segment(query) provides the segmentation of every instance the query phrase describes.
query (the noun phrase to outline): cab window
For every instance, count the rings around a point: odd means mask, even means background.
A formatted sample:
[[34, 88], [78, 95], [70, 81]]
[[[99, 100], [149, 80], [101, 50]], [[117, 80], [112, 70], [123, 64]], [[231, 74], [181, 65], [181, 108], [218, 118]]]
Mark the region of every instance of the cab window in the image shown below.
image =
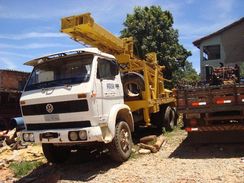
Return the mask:
[[98, 65], [97, 74], [97, 78], [99, 79], [114, 80], [115, 76], [118, 75], [118, 66], [116, 62], [117, 61], [112, 60], [100, 59], [98, 59]]

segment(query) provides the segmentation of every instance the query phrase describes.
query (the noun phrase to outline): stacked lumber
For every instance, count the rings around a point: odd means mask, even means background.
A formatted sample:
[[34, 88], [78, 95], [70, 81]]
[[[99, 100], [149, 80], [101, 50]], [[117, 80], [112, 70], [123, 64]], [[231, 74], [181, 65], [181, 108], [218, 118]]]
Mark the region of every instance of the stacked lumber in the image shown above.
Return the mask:
[[[150, 135], [145, 137], [144, 137], [140, 139], [140, 143], [137, 145], [140, 147], [139, 154], [140, 152], [143, 153], [148, 153], [146, 152], [151, 153], [149, 152], [154, 153], [155, 153], [159, 151], [161, 147], [166, 141], [164, 136], [162, 135], [158, 136], [158, 137], [155, 135]], [[147, 150], [151, 150], [149, 151], [145, 151], [145, 149]]]

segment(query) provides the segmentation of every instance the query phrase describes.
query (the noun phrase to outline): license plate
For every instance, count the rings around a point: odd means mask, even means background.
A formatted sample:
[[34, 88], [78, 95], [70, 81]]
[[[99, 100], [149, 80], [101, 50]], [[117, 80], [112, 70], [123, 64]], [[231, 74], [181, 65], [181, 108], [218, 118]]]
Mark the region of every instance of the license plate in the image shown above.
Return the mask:
[[58, 133], [50, 132], [46, 132], [48, 133], [44, 133], [40, 134], [40, 138], [43, 139], [47, 139], [58, 138], [59, 136], [59, 134]]
[[45, 115], [44, 117], [46, 122], [47, 121], [59, 121], [60, 119], [58, 114], [48, 114], [50, 115]]

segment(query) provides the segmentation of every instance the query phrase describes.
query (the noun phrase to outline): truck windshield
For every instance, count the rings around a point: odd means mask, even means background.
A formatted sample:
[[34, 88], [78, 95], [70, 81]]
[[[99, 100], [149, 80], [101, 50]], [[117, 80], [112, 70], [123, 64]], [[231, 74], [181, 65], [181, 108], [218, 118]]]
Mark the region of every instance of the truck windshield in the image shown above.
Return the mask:
[[79, 56], [64, 58], [56, 58], [58, 59], [52, 61], [48, 61], [42, 64], [38, 65], [34, 68], [29, 80], [26, 86], [25, 91], [28, 91], [38, 89], [64, 85], [71, 84], [76, 84], [86, 82], [88, 82], [90, 78], [91, 69], [93, 57], [93, 55], [83, 55]]

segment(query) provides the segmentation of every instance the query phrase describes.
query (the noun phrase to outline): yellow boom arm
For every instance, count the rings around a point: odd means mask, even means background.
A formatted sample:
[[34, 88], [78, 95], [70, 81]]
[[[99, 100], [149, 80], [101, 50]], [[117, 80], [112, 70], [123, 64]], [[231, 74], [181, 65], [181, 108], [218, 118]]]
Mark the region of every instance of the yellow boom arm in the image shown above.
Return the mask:
[[90, 13], [86, 13], [81, 15], [68, 17], [62, 19], [61, 31], [70, 35], [70, 37], [76, 41], [91, 45], [91, 46], [99, 48], [101, 51], [115, 55], [122, 54], [128, 54], [132, 56], [133, 56], [133, 43], [132, 38], [119, 39], [111, 33], [106, 30], [102, 27], [95, 23], [93, 19], [90, 15]]

